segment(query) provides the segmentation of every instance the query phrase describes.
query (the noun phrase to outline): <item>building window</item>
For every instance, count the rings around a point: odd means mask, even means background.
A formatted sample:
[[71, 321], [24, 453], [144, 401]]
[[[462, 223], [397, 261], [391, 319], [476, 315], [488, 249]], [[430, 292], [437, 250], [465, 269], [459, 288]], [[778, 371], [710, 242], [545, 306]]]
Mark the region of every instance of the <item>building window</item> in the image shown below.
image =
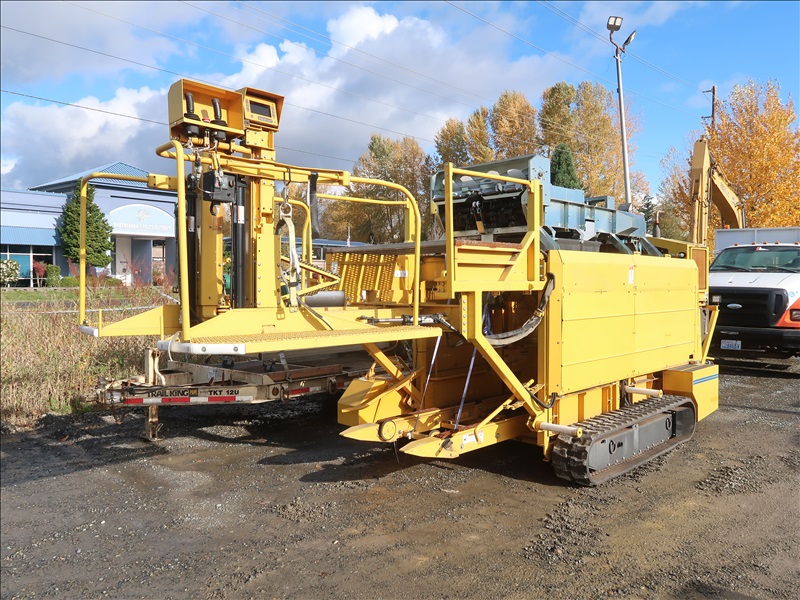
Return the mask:
[[16, 285], [18, 287], [32, 287], [36, 281], [33, 266], [34, 261], [46, 264], [54, 264], [54, 246], [39, 246], [7, 244], [0, 245], [0, 257], [17, 261], [20, 266], [20, 277]]

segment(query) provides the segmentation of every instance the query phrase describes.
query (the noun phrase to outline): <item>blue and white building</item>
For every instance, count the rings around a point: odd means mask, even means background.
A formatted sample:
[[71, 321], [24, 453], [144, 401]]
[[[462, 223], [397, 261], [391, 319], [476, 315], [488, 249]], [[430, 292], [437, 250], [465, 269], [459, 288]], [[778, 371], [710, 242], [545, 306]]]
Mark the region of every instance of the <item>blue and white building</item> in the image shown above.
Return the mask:
[[[150, 189], [145, 183], [107, 179], [98, 179], [91, 182], [95, 190], [94, 200], [112, 227], [113, 250], [109, 258], [108, 272], [129, 284], [135, 282], [148, 283], [164, 275], [169, 280], [175, 268], [175, 214], [176, 196], [174, 192]], [[80, 178], [91, 173], [100, 172], [147, 177], [147, 172], [121, 162], [115, 162], [30, 188], [26, 190], [0, 189], [0, 259], [15, 259], [20, 265], [20, 285], [33, 285], [33, 261], [59, 265], [63, 276], [70, 274], [68, 264], [61, 251], [57, 228], [64, 207]]]

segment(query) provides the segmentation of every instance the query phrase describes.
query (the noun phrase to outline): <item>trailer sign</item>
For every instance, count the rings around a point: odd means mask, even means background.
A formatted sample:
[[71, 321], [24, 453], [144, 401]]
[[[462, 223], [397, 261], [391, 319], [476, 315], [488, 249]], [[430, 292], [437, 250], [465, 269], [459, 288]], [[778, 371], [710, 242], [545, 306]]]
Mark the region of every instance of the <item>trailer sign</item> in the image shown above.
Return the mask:
[[192, 388], [180, 388], [178, 389], [161, 389], [143, 392], [141, 396], [122, 398], [122, 404], [131, 405], [187, 404], [224, 403], [249, 403], [254, 401], [254, 388], [230, 388], [214, 389]]
[[196, 388], [192, 388], [188, 389], [160, 390], [151, 391], [145, 394], [147, 398], [162, 397], [191, 397], [199, 395], [199, 390]]

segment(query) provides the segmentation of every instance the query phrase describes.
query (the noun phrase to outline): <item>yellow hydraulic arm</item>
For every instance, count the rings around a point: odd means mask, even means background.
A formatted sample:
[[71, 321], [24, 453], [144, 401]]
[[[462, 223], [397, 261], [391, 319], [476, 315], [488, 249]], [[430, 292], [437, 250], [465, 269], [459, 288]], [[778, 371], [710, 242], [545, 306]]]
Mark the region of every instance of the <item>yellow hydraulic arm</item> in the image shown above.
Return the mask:
[[697, 244], [707, 245], [710, 204], [714, 203], [720, 212], [723, 227], [739, 229], [745, 226], [745, 219], [743, 203], [734, 191], [715, 163], [708, 149], [708, 142], [704, 137], [695, 143], [691, 165], [692, 204], [693, 206], [690, 242]]

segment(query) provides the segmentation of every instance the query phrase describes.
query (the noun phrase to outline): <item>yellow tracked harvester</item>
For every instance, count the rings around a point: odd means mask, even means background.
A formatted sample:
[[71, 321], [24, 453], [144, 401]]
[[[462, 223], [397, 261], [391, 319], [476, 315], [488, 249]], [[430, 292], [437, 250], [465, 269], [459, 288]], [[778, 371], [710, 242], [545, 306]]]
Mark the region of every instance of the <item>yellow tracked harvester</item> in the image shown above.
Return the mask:
[[[109, 403], [149, 398], [151, 407], [178, 398], [233, 398], [233, 402], [274, 400], [276, 383], [248, 376], [240, 364], [257, 364], [264, 356], [293, 351], [321, 353], [359, 345], [373, 364], [363, 372], [327, 372], [314, 379], [347, 386], [338, 403], [339, 420], [348, 438], [389, 443], [406, 440], [400, 451], [424, 457], [451, 458], [511, 439], [539, 445], [559, 476], [584, 485], [595, 485], [643, 463], [690, 438], [697, 422], [718, 408], [718, 370], [706, 357], [717, 312], [708, 303], [706, 246], [645, 237], [642, 216], [614, 208], [612, 198], [583, 198], [582, 192], [551, 186], [548, 160], [527, 156], [463, 169], [448, 165], [431, 179], [431, 205], [446, 232], [440, 240], [421, 242], [421, 219], [417, 202], [401, 185], [351, 176], [348, 172], [304, 168], [276, 163], [274, 145], [283, 98], [249, 88], [233, 92], [181, 79], [169, 91], [171, 139], [157, 153], [177, 161], [176, 176], [149, 175], [147, 184], [176, 191], [180, 304], [152, 310], [114, 324], [88, 323], [83, 290], [81, 294], [81, 330], [92, 335], [159, 335], [161, 340], [149, 354], [148, 372], [142, 379], [107, 383], [98, 392]], [[353, 246], [328, 253], [325, 269], [311, 265], [317, 196], [342, 202], [392, 203], [405, 209], [405, 243]], [[368, 183], [402, 192], [402, 202], [317, 194], [317, 184], [344, 185]], [[224, 290], [220, 204], [230, 204], [233, 217], [231, 293]], [[212, 376], [194, 360], [159, 369], [159, 352], [223, 359]], [[275, 192], [279, 183], [307, 183], [307, 202], [290, 201]], [[295, 233], [293, 216], [299, 210], [307, 214], [303, 231]], [[397, 342], [409, 350], [402, 357], [386, 349]], [[290, 365], [279, 376], [297, 383]], [[312, 356], [306, 369], [323, 368]]]

